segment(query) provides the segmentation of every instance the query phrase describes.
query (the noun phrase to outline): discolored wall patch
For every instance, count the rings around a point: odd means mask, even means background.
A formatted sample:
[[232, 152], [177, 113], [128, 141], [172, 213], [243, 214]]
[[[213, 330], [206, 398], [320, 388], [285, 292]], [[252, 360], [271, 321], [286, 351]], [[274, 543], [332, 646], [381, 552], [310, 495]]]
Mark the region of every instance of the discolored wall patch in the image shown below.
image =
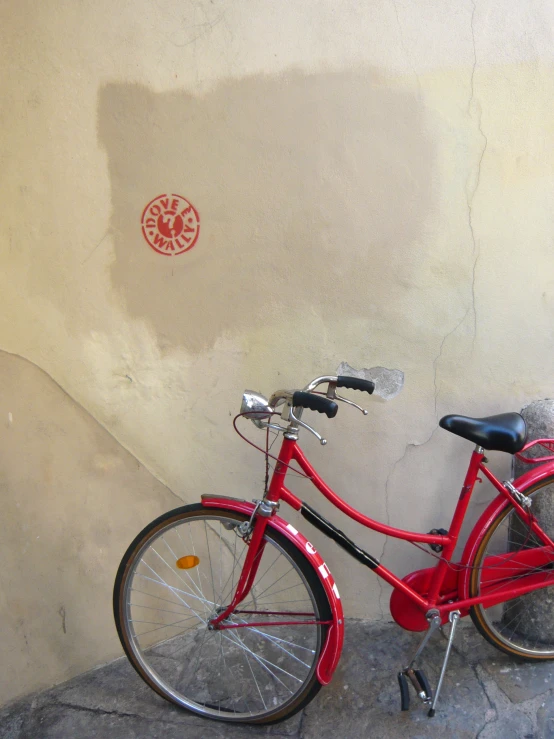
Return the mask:
[[[426, 326], [427, 302], [413, 298], [429, 283], [427, 263], [432, 258], [423, 228], [436, 204], [434, 167], [437, 156], [429, 132], [428, 111], [417, 94], [373, 69], [249, 76], [238, 80], [223, 80], [202, 95], [184, 89], [158, 92], [142, 84], [110, 83], [99, 89], [98, 140], [107, 153], [112, 201], [111, 228], [115, 257], [109, 270], [114, 288], [122, 297], [128, 317], [147, 321], [165, 349], [179, 346], [195, 354], [211, 349], [222, 336], [244, 337], [262, 325], [282, 320], [290, 305], [299, 317], [314, 310], [324, 323], [369, 320], [387, 328], [405, 324], [407, 315], [414, 326]], [[165, 193], [180, 193], [201, 212], [203, 249], [192, 248], [182, 260], [158, 259], [157, 253], [178, 253], [160, 246], [164, 231], [147, 234], [159, 250], [137, 250], [138, 221], [137, 202], [143, 207], [154, 198], [153, 183], [164, 183]], [[467, 256], [457, 245], [440, 257], [459, 263]], [[177, 261], [188, 268], [171, 273]], [[157, 225], [161, 214], [156, 211], [152, 222]]]
[[363, 368], [359, 370], [352, 367], [346, 362], [342, 361], [337, 370], [337, 375], [344, 375], [373, 381], [375, 384], [375, 394], [386, 400], [390, 400], [396, 397], [401, 391], [404, 385], [404, 373], [400, 370], [381, 367]]
[[165, 194], [156, 197], [144, 208], [141, 219], [142, 232], [147, 243], [158, 253], [171, 256], [181, 254], [191, 249], [197, 243], [200, 227], [200, 220], [198, 212], [190, 202], [183, 197], [175, 194]]

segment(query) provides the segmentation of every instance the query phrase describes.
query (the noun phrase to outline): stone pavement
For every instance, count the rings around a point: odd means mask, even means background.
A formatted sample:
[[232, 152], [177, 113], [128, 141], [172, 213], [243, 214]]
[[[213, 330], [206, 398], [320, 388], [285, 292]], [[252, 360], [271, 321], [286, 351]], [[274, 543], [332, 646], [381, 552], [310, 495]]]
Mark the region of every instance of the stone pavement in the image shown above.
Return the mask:
[[[284, 737], [303, 739], [397, 738], [432, 739], [447, 736], [452, 739], [554, 739], [554, 661], [536, 664], [514, 661], [488, 645], [475, 630], [468, 619], [464, 619], [458, 631], [436, 716], [430, 720], [412, 691], [412, 710], [402, 713], [399, 709], [399, 693], [396, 674], [419, 642], [419, 635], [403, 632], [397, 625], [360, 621], [347, 621], [345, 648], [333, 680], [302, 713], [283, 723], [264, 728], [234, 726], [198, 718], [167, 703], [147, 687], [124, 659], [80, 676], [62, 685], [0, 709], [0, 739], [170, 739]], [[446, 642], [442, 636], [436, 635], [423, 656], [422, 664], [434, 687]]]

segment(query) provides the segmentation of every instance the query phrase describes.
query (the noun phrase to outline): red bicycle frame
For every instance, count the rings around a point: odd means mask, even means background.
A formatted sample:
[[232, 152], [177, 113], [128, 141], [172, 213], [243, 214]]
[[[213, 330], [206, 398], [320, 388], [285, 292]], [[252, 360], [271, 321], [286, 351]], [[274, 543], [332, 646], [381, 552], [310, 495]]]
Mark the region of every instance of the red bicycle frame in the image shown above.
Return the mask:
[[[487, 468], [483, 450], [477, 446], [472, 454], [462, 489], [447, 534], [418, 533], [397, 528], [378, 522], [358, 511], [341, 498], [328, 486], [311, 465], [295, 440], [284, 438], [273, 475], [265, 499], [272, 508], [271, 516], [258, 514], [254, 504], [220, 496], [202, 496], [204, 506], [230, 508], [251, 515], [253, 524], [248, 552], [232, 602], [210, 624], [217, 629], [249, 627], [251, 623], [224, 623], [247, 596], [253, 584], [264, 547], [264, 533], [267, 525], [278, 529], [299, 547], [312, 562], [328, 595], [333, 614], [332, 621], [315, 621], [314, 614], [269, 612], [262, 615], [297, 617], [286, 621], [263, 621], [264, 626], [322, 623], [330, 627], [318, 670], [321, 682], [328, 682], [337, 663], [342, 645], [343, 619], [340, 597], [328, 568], [311, 544], [289, 524], [274, 513], [281, 500], [310, 519], [316, 513], [284, 485], [286, 476], [294, 461], [320, 492], [339, 510], [362, 525], [385, 535], [415, 543], [438, 545], [443, 548], [439, 560], [434, 567], [412, 573], [401, 579], [353, 543], [331, 524], [317, 514], [322, 530], [343, 545], [368, 566], [394, 588], [391, 604], [391, 612], [396, 621], [405, 628], [416, 631], [429, 627], [425, 614], [432, 609], [436, 609], [444, 623], [453, 610], [466, 616], [471, 606], [478, 604], [488, 607], [554, 583], [554, 572], [547, 578], [544, 571], [537, 575], [516, 575], [523, 567], [536, 568], [553, 561], [554, 543], [540, 527], [534, 517], [502, 482]], [[501, 511], [511, 504], [544, 546], [486, 559], [491, 574], [484, 576], [479, 596], [469, 597], [470, 565], [488, 527]], [[452, 559], [473, 489], [480, 473], [500, 492], [481, 517], [469, 538], [460, 562], [453, 564]], [[548, 461], [514, 481], [515, 488], [527, 489], [554, 473], [554, 457], [546, 457], [536, 461]], [[529, 443], [522, 451], [538, 443], [554, 445], [552, 439]], [[505, 558], [500, 578], [496, 573]]]

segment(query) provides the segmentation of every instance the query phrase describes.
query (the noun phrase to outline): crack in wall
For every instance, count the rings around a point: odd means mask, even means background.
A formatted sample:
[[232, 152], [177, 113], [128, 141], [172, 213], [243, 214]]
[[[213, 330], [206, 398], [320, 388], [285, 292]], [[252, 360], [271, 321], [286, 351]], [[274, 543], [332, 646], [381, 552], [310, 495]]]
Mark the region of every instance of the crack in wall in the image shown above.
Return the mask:
[[159, 477], [153, 470], [133, 453], [123, 442], [94, 415], [69, 393], [51, 374], [41, 367], [35, 362], [20, 354], [3, 349], [0, 349], [0, 353], [20, 359], [35, 367], [41, 372], [45, 374], [62, 392], [65, 396], [104, 430], [112, 438], [117, 442], [117, 444], [136, 460], [137, 464], [143, 466], [152, 476], [155, 479], [163, 485], [169, 493], [179, 500], [182, 505], [183, 499], [168, 486], [166, 482]]
[[68, 633], [67, 632], [66, 621], [66, 611], [64, 605], [61, 605], [61, 606], [58, 611], [58, 613], [61, 619], [62, 623], [62, 629], [64, 634]]
[[470, 80], [470, 97], [468, 103], [467, 111], [469, 118], [473, 118], [472, 109], [477, 106], [477, 128], [483, 140], [483, 144], [475, 173], [473, 186], [470, 190], [470, 184], [472, 177], [470, 173], [466, 185], [466, 199], [468, 211], [468, 223], [473, 247], [472, 254], [473, 261], [472, 270], [471, 295], [471, 307], [473, 314], [473, 329], [472, 354], [474, 350], [477, 330], [476, 294], [475, 290], [477, 265], [480, 255], [480, 248], [476, 238], [474, 224], [474, 199], [480, 184], [482, 163], [488, 144], [488, 139], [482, 128], [482, 107], [476, 102], [474, 81], [477, 64], [477, 58], [474, 21], [476, 10], [476, 1], [472, 0], [473, 6], [470, 23], [473, 53], [473, 62]]
[[446, 341], [451, 335], [455, 333], [460, 326], [464, 323], [471, 309], [469, 306], [460, 320], [443, 338], [440, 345], [439, 351], [433, 362], [434, 378], [434, 413], [438, 422], [437, 405], [439, 392], [437, 383], [438, 369], [438, 363], [442, 355], [443, 349]]
[[[433, 361], [434, 415], [438, 422], [438, 408], [439, 386], [438, 381], [439, 363], [442, 356], [446, 342], [458, 329], [465, 322], [471, 310], [473, 317], [472, 354], [474, 350], [477, 333], [476, 280], [477, 267], [480, 255], [480, 248], [475, 234], [474, 217], [474, 200], [480, 185], [482, 164], [488, 144], [488, 139], [482, 128], [482, 109], [478, 105], [477, 126], [483, 142], [475, 173], [473, 186], [470, 190], [471, 178], [471, 173], [466, 183], [466, 198], [468, 210], [468, 222], [473, 247], [472, 253], [471, 302], [461, 319], [442, 338], [438, 352]], [[476, 1], [472, 0], [472, 10], [470, 23], [473, 53], [473, 62], [470, 80], [470, 95], [467, 108], [468, 117], [473, 118], [472, 109], [476, 106], [475, 87], [475, 75], [477, 67], [477, 56], [475, 34], [475, 25]], [[391, 476], [405, 457], [410, 447], [421, 446], [430, 440], [438, 427], [437, 425], [426, 441], [421, 443], [411, 442], [407, 444], [402, 455], [393, 465], [386, 480], [385, 489], [385, 508], [389, 525], [389, 485]], [[398, 25], [402, 36], [397, 7], [393, 0]], [[382, 550], [381, 559], [384, 555], [387, 542], [386, 538]]]
[[[383, 592], [383, 582], [381, 577], [377, 577], [377, 582], [379, 589], [378, 604], [381, 615], [379, 621], [381, 622], [385, 622], [385, 612], [382, 604]], [[384, 545], [383, 548], [381, 558], [384, 552]], [[386, 540], [385, 543], [386, 545]]]
[[[385, 483], [385, 512], [387, 525], [390, 525], [389, 498], [389, 487], [391, 478], [399, 464], [404, 460], [411, 448], [421, 447], [427, 444], [439, 428], [438, 423], [433, 429], [428, 438], [422, 442], [409, 442], [406, 445], [402, 454], [393, 464], [387, 476]], [[384, 611], [382, 603], [383, 587], [381, 578], [378, 578], [378, 582], [380, 591], [378, 604], [382, 615], [381, 620], [385, 620], [384, 615]], [[382, 561], [385, 555], [386, 548], [389, 540], [387, 535], [384, 540], [382, 550], [378, 561]]]
[[88, 262], [89, 260], [104, 241], [110, 234], [110, 229], [107, 229], [104, 234], [101, 238], [91, 250], [87, 256], [81, 261], [81, 266]]
[[420, 99], [422, 96], [422, 91], [421, 82], [407, 48], [399, 16], [398, 7], [396, 0], [392, 0], [392, 4], [394, 8], [397, 23], [399, 31], [400, 41], [401, 48], [415, 78], [417, 83], [419, 95]]
[[[474, 183], [470, 190], [472, 178], [469, 174], [466, 184], [466, 199], [468, 211], [468, 222], [473, 247], [472, 252], [471, 303], [466, 310], [463, 316], [449, 332], [445, 334], [441, 341], [438, 353], [433, 361], [434, 415], [438, 422], [438, 400], [439, 392], [438, 377], [439, 363], [447, 340], [464, 323], [471, 310], [473, 317], [472, 354], [474, 350], [477, 333], [476, 287], [476, 277], [477, 267], [480, 255], [480, 248], [477, 241], [474, 224], [474, 200], [480, 185], [482, 164], [488, 144], [488, 139], [482, 128], [482, 110], [479, 104], [477, 116], [477, 128], [483, 140], [483, 144], [473, 179]], [[472, 0], [472, 8], [470, 25], [473, 53], [473, 62], [470, 80], [470, 95], [467, 108], [468, 118], [473, 119], [472, 109], [477, 106], [475, 94], [475, 75], [477, 67], [477, 55], [475, 35], [475, 17], [477, 6], [475, 0]], [[410, 441], [406, 446], [403, 453], [394, 463], [387, 477], [385, 484], [385, 509], [387, 524], [390, 525], [389, 501], [389, 488], [391, 478], [398, 466], [405, 458], [410, 448], [421, 446], [429, 442], [437, 429], [437, 424], [426, 441], [419, 443]], [[407, 57], [396, 2], [393, 0], [395, 12], [401, 38], [402, 46]], [[382, 584], [379, 580], [380, 593], [379, 598], [379, 607], [383, 615], [382, 597], [383, 593]], [[386, 536], [383, 546], [380, 559], [384, 558], [388, 541]]]
[[[387, 476], [385, 483], [385, 512], [387, 525], [390, 525], [389, 494], [389, 490], [390, 480], [397, 467], [403, 460], [406, 456], [410, 447], [417, 445], [410, 441], [406, 446], [402, 454], [394, 463]], [[379, 597], [379, 606], [382, 616], [382, 620], [384, 620], [384, 609], [382, 604], [383, 590], [383, 585], [380, 578], [378, 578], [380, 592]], [[385, 536], [379, 560], [381, 562], [385, 555], [386, 548], [389, 538], [388, 536]]]

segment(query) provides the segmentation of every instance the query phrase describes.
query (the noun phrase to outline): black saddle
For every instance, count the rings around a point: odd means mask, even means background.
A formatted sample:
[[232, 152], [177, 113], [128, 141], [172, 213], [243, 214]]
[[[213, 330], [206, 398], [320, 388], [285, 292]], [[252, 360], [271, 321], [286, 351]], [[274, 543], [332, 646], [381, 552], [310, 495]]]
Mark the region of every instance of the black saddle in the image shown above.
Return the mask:
[[517, 413], [506, 413], [478, 419], [469, 417], [454, 415], [447, 415], [440, 420], [439, 426], [488, 450], [496, 450], [514, 454], [522, 449], [526, 442], [527, 436], [526, 424], [522, 416]]

